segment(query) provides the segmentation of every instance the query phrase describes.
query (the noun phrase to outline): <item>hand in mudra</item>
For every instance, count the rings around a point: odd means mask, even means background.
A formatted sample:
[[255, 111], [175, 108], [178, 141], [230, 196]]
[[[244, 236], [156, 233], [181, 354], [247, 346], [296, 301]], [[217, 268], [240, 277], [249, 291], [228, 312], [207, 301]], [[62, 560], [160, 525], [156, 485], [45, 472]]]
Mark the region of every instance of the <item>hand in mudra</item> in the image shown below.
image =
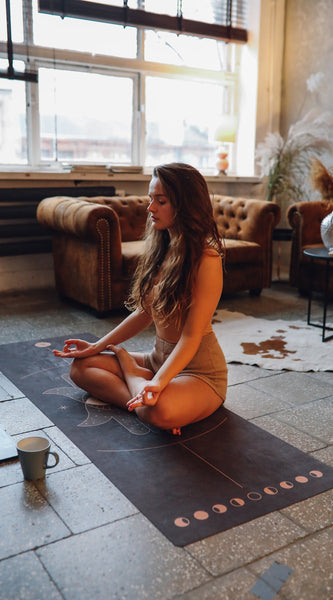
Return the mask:
[[128, 401], [126, 405], [129, 411], [133, 411], [135, 408], [143, 406], [154, 406], [157, 402], [159, 396], [161, 392], [161, 388], [160, 385], [149, 382], [143, 388], [135, 397]]
[[98, 353], [94, 344], [88, 342], [84, 340], [76, 339], [69, 339], [65, 341], [63, 350], [53, 350], [54, 355], [56, 356], [74, 358], [82, 358], [94, 355]]

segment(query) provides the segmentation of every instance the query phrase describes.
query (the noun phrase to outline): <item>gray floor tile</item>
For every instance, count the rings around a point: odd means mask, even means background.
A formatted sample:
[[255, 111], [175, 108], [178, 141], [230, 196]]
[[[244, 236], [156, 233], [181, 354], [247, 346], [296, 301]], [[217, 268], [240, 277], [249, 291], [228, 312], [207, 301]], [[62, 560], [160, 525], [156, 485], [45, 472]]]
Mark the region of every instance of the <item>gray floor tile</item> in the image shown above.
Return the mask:
[[265, 416], [256, 418], [252, 422], [260, 427], [293, 446], [307, 453], [325, 447], [326, 443], [315, 438], [289, 425], [278, 420], [278, 416], [274, 415], [270, 416]]
[[248, 381], [257, 379], [263, 377], [268, 377], [273, 373], [270, 371], [265, 369], [261, 369], [255, 366], [235, 364], [229, 362], [228, 367], [228, 386], [234, 385]]
[[215, 578], [211, 581], [196, 589], [179, 596], [177, 596], [175, 600], [254, 600], [254, 596], [249, 591], [253, 586], [258, 578], [245, 568], [239, 569], [227, 575]]
[[323, 383], [326, 383], [332, 386], [332, 390], [333, 388], [333, 364], [332, 366], [332, 371], [312, 372], [309, 373], [309, 377], [310, 376], [315, 380], [319, 381]]
[[306, 373], [292, 372], [283, 372], [285, 373], [273, 375], [271, 378], [265, 378], [249, 382], [248, 385], [259, 391], [268, 393], [278, 399], [290, 403], [292, 406], [306, 403], [315, 400], [331, 396], [333, 392], [332, 385], [319, 379], [317, 379]]
[[167, 600], [207, 581], [209, 577], [205, 571], [185, 550], [175, 547], [162, 536], [142, 515], [135, 515], [117, 522], [73, 537], [37, 550], [38, 555], [62, 594], [66, 600], [110, 600], [111, 598], [129, 600]]
[[321, 461], [322, 462], [331, 466], [333, 466], [333, 445], [330, 445], [321, 450], [316, 451], [311, 454], [316, 458], [316, 459]]
[[310, 435], [318, 438], [328, 444], [333, 443], [333, 413], [332, 409], [333, 399], [325, 399], [316, 401], [292, 410], [282, 411], [276, 415], [276, 419], [293, 426]]
[[137, 510], [105, 476], [92, 464], [82, 466], [52, 474], [43, 480], [37, 481], [36, 486], [68, 527], [74, 533], [79, 533], [123, 518], [138, 512]]
[[265, 554], [270, 553], [284, 546], [305, 535], [305, 530], [293, 523], [282, 515], [275, 512], [211, 537], [187, 546], [187, 550], [214, 576], [223, 574], [247, 564]]
[[0, 401], [8, 400], [11, 399], [24, 397], [24, 394], [7, 378], [4, 374], [0, 372]]
[[11, 435], [24, 433], [51, 426], [54, 424], [27, 398], [22, 398], [1, 403], [1, 423], [3, 428]]
[[314, 532], [329, 526], [333, 521], [333, 490], [327, 491], [281, 510], [281, 513], [288, 517], [295, 523], [304, 529], [309, 532]]
[[[277, 398], [268, 392], [257, 390], [250, 386], [249, 383], [244, 383], [227, 388], [226, 407], [246, 419], [253, 419], [257, 417], [265, 415], [289, 408], [290, 405], [282, 400]], [[264, 378], [266, 382], [266, 387], [269, 387], [270, 376], [269, 378]]]
[[91, 462], [89, 458], [73, 443], [69, 439], [62, 431], [55, 426], [47, 429], [47, 435], [57, 446], [61, 448], [64, 454], [66, 454], [75, 465], [81, 465], [86, 464]]
[[39, 560], [33, 552], [28, 552], [0, 562], [0, 600], [62, 600], [62, 597], [49, 577]]
[[291, 545], [251, 565], [249, 569], [259, 577], [276, 561], [291, 568], [293, 571], [287, 580], [283, 585], [279, 594], [274, 597], [286, 600], [330, 600], [333, 596], [332, 559], [333, 533], [333, 529], [331, 528], [306, 538]]
[[70, 532], [32, 483], [24, 482], [1, 488], [0, 493], [1, 533], [0, 540], [0, 559], [14, 555], [68, 536]]
[[4, 487], [10, 485], [23, 481], [24, 479], [21, 467], [18, 458], [13, 460], [7, 461], [0, 464], [0, 487]]

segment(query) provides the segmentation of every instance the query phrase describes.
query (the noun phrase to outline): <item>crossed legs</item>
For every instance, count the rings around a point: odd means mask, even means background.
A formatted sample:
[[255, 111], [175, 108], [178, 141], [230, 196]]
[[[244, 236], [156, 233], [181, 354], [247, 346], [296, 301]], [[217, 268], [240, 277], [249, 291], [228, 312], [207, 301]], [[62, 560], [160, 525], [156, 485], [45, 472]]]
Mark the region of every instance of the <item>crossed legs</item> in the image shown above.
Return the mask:
[[[142, 354], [130, 354], [124, 348], [114, 347], [115, 354], [101, 354], [87, 358], [74, 360], [71, 366], [71, 379], [80, 387], [102, 401], [110, 403], [122, 408], [126, 409], [126, 403], [142, 389], [145, 381], [152, 379], [154, 373], [144, 367]], [[142, 421], [160, 428], [175, 430], [209, 416], [221, 405], [222, 400], [218, 395], [207, 383], [193, 376], [184, 374], [172, 380], [161, 393], [155, 406], [142, 406], [135, 409], [137, 415]]]

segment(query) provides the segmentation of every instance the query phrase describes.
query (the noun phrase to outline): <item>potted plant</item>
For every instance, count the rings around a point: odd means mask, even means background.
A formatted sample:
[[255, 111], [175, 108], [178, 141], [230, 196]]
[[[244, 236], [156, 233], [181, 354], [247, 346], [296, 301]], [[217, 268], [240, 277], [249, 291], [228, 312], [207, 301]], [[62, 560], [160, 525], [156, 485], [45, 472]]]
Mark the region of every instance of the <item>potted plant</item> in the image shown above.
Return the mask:
[[[297, 201], [310, 199], [309, 177], [312, 162], [314, 158], [321, 156], [326, 152], [332, 151], [333, 135], [333, 120], [331, 112], [324, 112], [320, 114], [315, 110], [311, 110], [290, 127], [285, 138], [278, 132], [268, 133], [264, 141], [258, 144], [256, 152], [256, 159], [260, 170], [260, 174], [267, 182], [266, 200], [275, 201], [280, 204], [282, 215], [282, 222], [289, 204]], [[312, 93], [317, 90], [323, 77], [323, 73], [318, 73], [309, 77], [307, 81], [307, 90]]]

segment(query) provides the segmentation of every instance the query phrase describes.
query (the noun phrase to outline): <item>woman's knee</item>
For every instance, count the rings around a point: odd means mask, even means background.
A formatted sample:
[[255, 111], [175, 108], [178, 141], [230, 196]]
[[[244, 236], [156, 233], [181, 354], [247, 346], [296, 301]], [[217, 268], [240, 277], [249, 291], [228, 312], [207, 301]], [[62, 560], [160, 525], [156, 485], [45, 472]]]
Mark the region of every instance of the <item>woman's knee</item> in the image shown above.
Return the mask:
[[80, 359], [74, 358], [71, 364], [70, 369], [70, 376], [73, 382], [76, 383], [81, 379], [83, 373], [87, 367], [85, 359]]
[[75, 384], [78, 379], [79, 379], [82, 373], [83, 361], [82, 359], [74, 358], [70, 367], [69, 372], [70, 377]]
[[158, 401], [156, 405], [152, 406], [146, 406], [140, 407], [136, 409], [136, 413], [140, 420], [148, 424], [152, 425], [161, 429], [171, 429], [179, 426], [176, 422], [175, 424], [176, 417], [174, 413], [166, 403]]

